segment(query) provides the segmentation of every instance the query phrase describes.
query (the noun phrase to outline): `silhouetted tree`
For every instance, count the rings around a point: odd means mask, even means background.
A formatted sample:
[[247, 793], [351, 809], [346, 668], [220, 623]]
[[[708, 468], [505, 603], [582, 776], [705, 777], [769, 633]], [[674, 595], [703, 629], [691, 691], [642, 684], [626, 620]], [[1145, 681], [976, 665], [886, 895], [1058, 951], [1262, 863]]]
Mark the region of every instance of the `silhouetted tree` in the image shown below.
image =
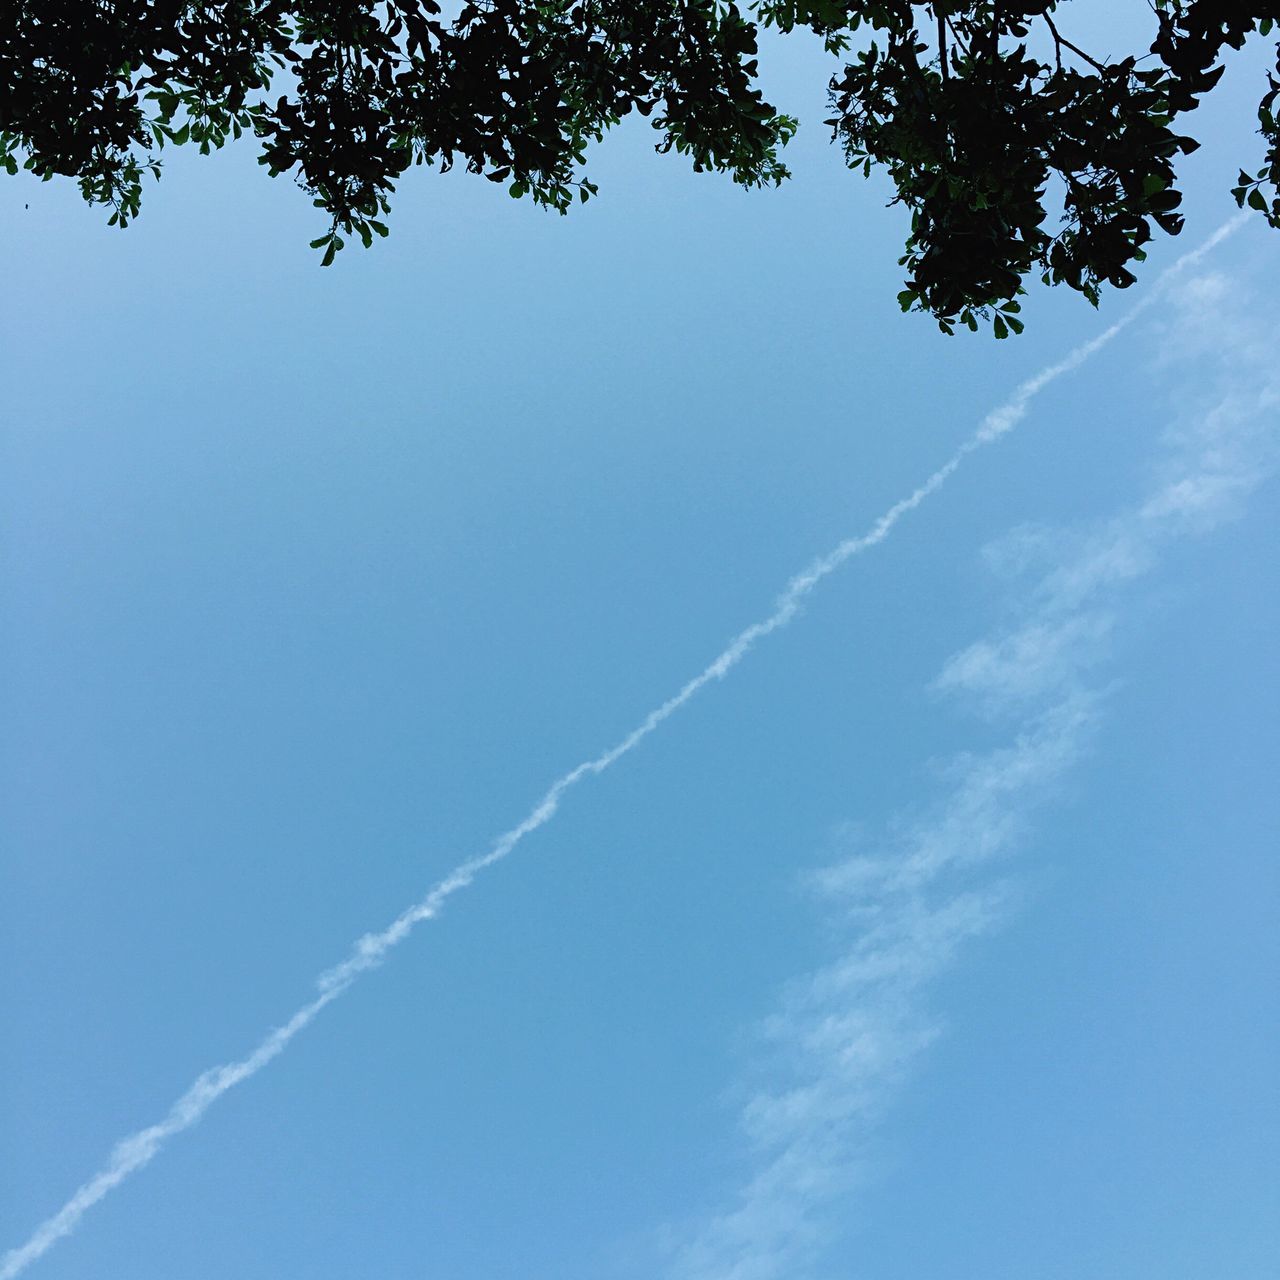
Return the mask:
[[[0, 163], [9, 171], [75, 177], [86, 200], [110, 206], [110, 223], [124, 225], [138, 212], [144, 174], [157, 174], [165, 144], [193, 144], [205, 153], [246, 132], [255, 135], [270, 174], [290, 173], [330, 220], [314, 244], [326, 266], [352, 234], [367, 244], [382, 234], [396, 180], [412, 164], [457, 164], [562, 213], [597, 190], [584, 173], [586, 147], [633, 110], [652, 118], [661, 150], [686, 154], [696, 169], [724, 171], [746, 187], [778, 183], [788, 175], [779, 155], [797, 123], [765, 101], [756, 85], [758, 28], [812, 29], [846, 65], [830, 81], [831, 129], [853, 168], [885, 171], [911, 216], [901, 306], [931, 312], [945, 331], [989, 319], [998, 337], [1021, 328], [1018, 299], [1030, 274], [1079, 290], [1096, 304], [1103, 284], [1127, 288], [1155, 228], [1174, 235], [1181, 229], [1175, 162], [1197, 146], [1180, 121], [1220, 79], [1224, 51], [1271, 32], [1280, 0], [1154, 0], [1151, 50], [1116, 60], [1097, 59], [1062, 34], [1058, 0], [860, 0], [761, 0], [747, 13], [725, 0], [481, 0], [446, 16], [437, 0], [9, 0], [0, 29]], [[1280, 228], [1280, 55], [1259, 107], [1263, 167], [1241, 172], [1234, 194]]]

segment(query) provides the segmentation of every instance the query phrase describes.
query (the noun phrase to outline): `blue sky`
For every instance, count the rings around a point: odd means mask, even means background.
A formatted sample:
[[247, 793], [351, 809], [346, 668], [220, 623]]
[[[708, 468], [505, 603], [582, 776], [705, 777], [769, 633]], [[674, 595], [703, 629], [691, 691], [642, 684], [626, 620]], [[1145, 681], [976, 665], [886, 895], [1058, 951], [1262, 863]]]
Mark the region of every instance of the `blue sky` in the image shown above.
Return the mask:
[[[261, 1074], [230, 1092], [29, 1269], [32, 1277], [594, 1277], [1265, 1277], [1280, 1245], [1275, 1179], [1277, 730], [1276, 387], [1267, 356], [1280, 245], [1250, 224], [1169, 285], [1168, 299], [1036, 397], [1015, 432], [979, 452], [884, 541], [824, 581], [797, 617], [599, 778], [333, 1005]], [[774, 95], [805, 120], [783, 191], [748, 194], [652, 153], [644, 128], [624, 128], [592, 162], [602, 197], [566, 220], [542, 215], [465, 176], [415, 175], [398, 196], [391, 240], [321, 272], [307, 248], [312, 209], [238, 150], [198, 163], [179, 157], [124, 235], [55, 184], [5, 190], [2, 719], [0, 1248], [19, 1247], [132, 1132], [159, 1119], [203, 1070], [240, 1057], [314, 994], [315, 978], [525, 815], [557, 776], [615, 743], [771, 606], [791, 576], [914, 490], [1027, 378], [1098, 334], [1143, 295], [1111, 298], [1100, 317], [1076, 298], [1034, 294], [1024, 339], [948, 341], [894, 303], [901, 216], [842, 168], [820, 130], [822, 61], [795, 41], [765, 60]], [[1187, 164], [1189, 232], [1153, 254], [1146, 283], [1233, 213], [1227, 189], [1247, 155], [1263, 59], [1244, 59], [1197, 121], [1208, 145]]]

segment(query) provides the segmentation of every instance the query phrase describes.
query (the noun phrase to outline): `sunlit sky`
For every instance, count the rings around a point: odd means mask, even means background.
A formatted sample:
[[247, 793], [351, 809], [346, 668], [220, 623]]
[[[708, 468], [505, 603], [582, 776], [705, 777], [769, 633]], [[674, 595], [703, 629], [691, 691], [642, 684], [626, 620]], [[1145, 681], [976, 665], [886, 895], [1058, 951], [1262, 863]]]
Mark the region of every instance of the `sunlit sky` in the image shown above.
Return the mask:
[[[33, 1280], [349, 1280], [1002, 1280], [1264, 1280], [1280, 1253], [1276, 847], [1280, 833], [1279, 381], [1273, 357], [1280, 240], [1256, 220], [1170, 279], [1156, 302], [1082, 365], [1041, 389], [1020, 423], [815, 589], [799, 613], [643, 740], [330, 1006], [277, 1057], [111, 1192], [28, 1270]], [[240, 1058], [312, 997], [317, 976], [530, 812], [555, 778], [615, 744], [772, 606], [792, 576], [911, 493], [1026, 380], [1101, 333], [1235, 212], [1228, 187], [1262, 146], [1252, 131], [1265, 60], [1247, 52], [1195, 121], [1206, 147], [1186, 162], [1188, 231], [1153, 251], [1140, 287], [1093, 312], [1078, 296], [1032, 291], [1024, 338], [947, 337], [895, 304], [904, 215], [843, 165], [822, 130], [825, 60], [796, 38], [764, 50], [770, 95], [803, 120], [783, 189], [750, 194], [654, 152], [643, 121], [618, 130], [591, 159], [601, 198], [559, 219], [466, 175], [415, 172], [396, 196], [391, 239], [319, 269], [309, 200], [238, 147], [208, 159], [176, 155], [123, 234], [65, 185], [4, 181], [0, 449], [0, 1251], [19, 1247], [136, 1131], [159, 1120], [202, 1071]]]

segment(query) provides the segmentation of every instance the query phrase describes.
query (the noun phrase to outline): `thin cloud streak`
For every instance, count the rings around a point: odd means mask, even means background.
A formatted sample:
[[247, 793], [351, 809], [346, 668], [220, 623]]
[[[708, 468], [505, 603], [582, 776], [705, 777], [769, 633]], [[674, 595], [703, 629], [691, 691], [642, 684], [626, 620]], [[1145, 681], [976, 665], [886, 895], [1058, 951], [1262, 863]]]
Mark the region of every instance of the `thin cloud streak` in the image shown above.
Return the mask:
[[10, 1250], [0, 1260], [0, 1280], [13, 1280], [77, 1227], [86, 1212], [135, 1172], [146, 1166], [169, 1140], [193, 1126], [221, 1096], [265, 1067], [362, 975], [375, 968], [420, 924], [435, 918], [450, 897], [470, 886], [481, 872], [507, 858], [524, 839], [553, 819], [565, 794], [580, 783], [611, 768], [710, 683], [724, 678], [761, 640], [788, 625], [817, 586], [849, 560], [884, 541], [899, 522], [941, 488], [972, 453], [998, 440], [1019, 424], [1035, 396], [1054, 381], [1082, 365], [1128, 327], [1161, 297], [1169, 283], [1241, 226], [1245, 215], [1237, 215], [1158, 278], [1150, 292], [1115, 324], [1021, 384], [1006, 402], [988, 414], [971, 437], [915, 490], [886, 510], [863, 535], [846, 539], [793, 578], [776, 601], [773, 613], [743, 629], [716, 658], [613, 747], [571, 769], [554, 782], [522, 821], [497, 838], [489, 851], [462, 863], [381, 931], [359, 938], [348, 957], [317, 979], [318, 995], [265, 1037], [245, 1058], [205, 1071], [172, 1106], [165, 1118], [118, 1143], [104, 1167], [81, 1186], [59, 1211], [42, 1223], [25, 1243]]
[[1017, 891], [990, 868], [1022, 843], [1033, 816], [1088, 747], [1106, 697], [1094, 673], [1108, 656], [1124, 589], [1156, 568], [1162, 551], [1180, 538], [1206, 533], [1239, 514], [1249, 494], [1280, 467], [1280, 378], [1259, 325], [1243, 328], [1229, 313], [1238, 291], [1217, 275], [1188, 280], [1172, 298], [1177, 316], [1160, 337], [1183, 357], [1214, 360], [1221, 385], [1214, 401], [1180, 432], [1170, 434], [1150, 491], [1140, 502], [1081, 536], [1023, 527], [987, 550], [992, 569], [1020, 579], [1039, 569], [1011, 622], [949, 658], [931, 687], [970, 703], [984, 718], [1012, 727], [1013, 741], [991, 752], [958, 756], [945, 770], [943, 794], [922, 816], [895, 825], [882, 852], [857, 852], [811, 878], [845, 931], [843, 951], [825, 967], [789, 985], [762, 1029], [771, 1080], [748, 1097], [739, 1118], [756, 1166], [726, 1210], [711, 1215], [676, 1243], [671, 1270], [678, 1280], [796, 1280], [814, 1265], [835, 1232], [828, 1213], [866, 1177], [868, 1139], [914, 1064], [940, 1031], [927, 1009], [929, 983], [953, 965], [962, 946], [1006, 917]]
[[[751, 1076], [772, 1081], [749, 1092], [737, 1120], [752, 1153], [751, 1170], [726, 1207], [676, 1235], [669, 1272], [675, 1280], [795, 1280], [809, 1275], [837, 1233], [832, 1212], [871, 1176], [870, 1144], [879, 1124], [920, 1058], [942, 1031], [928, 1010], [926, 992], [937, 976], [954, 967], [962, 948], [1006, 917], [1018, 897], [1014, 885], [999, 879], [968, 885], [959, 876], [966, 867], [1008, 855], [1023, 834], [1032, 811], [1079, 755], [1098, 713], [1094, 698], [1069, 698], [1020, 732], [1013, 744], [984, 756], [952, 762], [952, 790], [930, 813], [889, 838], [887, 851], [854, 853], [810, 879], [850, 939], [827, 966], [787, 985], [775, 1012], [760, 1026], [762, 1058]], [[864, 845], [856, 832], [838, 834], [837, 844]]]

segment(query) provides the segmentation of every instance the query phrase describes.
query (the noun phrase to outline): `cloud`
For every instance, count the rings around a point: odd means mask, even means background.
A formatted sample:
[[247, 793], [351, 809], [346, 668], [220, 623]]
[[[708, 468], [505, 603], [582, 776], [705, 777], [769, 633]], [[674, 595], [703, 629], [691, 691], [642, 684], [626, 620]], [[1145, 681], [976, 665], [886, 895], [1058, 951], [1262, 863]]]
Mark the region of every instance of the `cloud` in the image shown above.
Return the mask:
[[964, 871], [1013, 851], [1034, 805], [1077, 755], [1094, 709], [1069, 699], [997, 752], [953, 761], [951, 790], [931, 812], [906, 826], [882, 851], [853, 853], [810, 877], [848, 941], [831, 963], [788, 986], [777, 1009], [760, 1028], [768, 1074], [781, 1082], [754, 1092], [740, 1110], [740, 1125], [751, 1150], [752, 1171], [729, 1205], [688, 1231], [673, 1260], [670, 1274], [682, 1280], [794, 1280], [814, 1264], [833, 1234], [832, 1206], [847, 1199], [866, 1176], [868, 1143], [889, 1105], [941, 1028], [927, 1008], [926, 992], [933, 979], [954, 965], [963, 945], [1005, 916], [1017, 894], [1009, 884], [990, 876], [978, 885], [963, 885]]
[[1168, 314], [1157, 330], [1163, 373], [1172, 350], [1199, 386], [1168, 430], [1145, 497], [1115, 517], [1082, 531], [1023, 526], [987, 548], [983, 559], [1010, 589], [1005, 623], [948, 659], [930, 687], [1011, 728], [1011, 740], [993, 751], [956, 756], [942, 771], [939, 799], [897, 822], [877, 849], [856, 838], [857, 849], [807, 877], [844, 942], [826, 966], [790, 984], [760, 1029], [760, 1073], [770, 1081], [750, 1092], [738, 1115], [750, 1169], [730, 1203], [683, 1231], [669, 1270], [679, 1280], [797, 1280], [813, 1267], [837, 1230], [833, 1212], [870, 1173], [867, 1156], [871, 1136], [916, 1063], [941, 1030], [928, 1002], [930, 982], [955, 964], [966, 943], [999, 923], [1016, 902], [1016, 890], [997, 868], [1027, 838], [1034, 816], [1086, 749], [1106, 703], [1098, 682], [1133, 583], [1156, 569], [1171, 542], [1210, 531], [1242, 513], [1247, 497], [1280, 466], [1280, 376], [1261, 334], [1274, 327], [1237, 318], [1237, 286], [1215, 274], [1179, 279], [1170, 287]]

